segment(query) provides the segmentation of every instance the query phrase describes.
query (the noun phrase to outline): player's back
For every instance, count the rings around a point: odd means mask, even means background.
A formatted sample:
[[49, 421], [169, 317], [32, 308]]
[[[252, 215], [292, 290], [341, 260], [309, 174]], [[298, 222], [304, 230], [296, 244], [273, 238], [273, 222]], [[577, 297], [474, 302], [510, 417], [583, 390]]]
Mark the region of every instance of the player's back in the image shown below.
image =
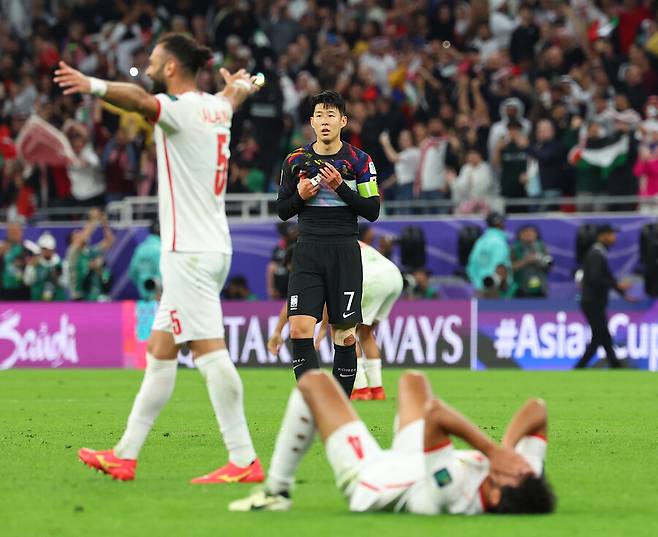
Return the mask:
[[231, 253], [231, 243], [225, 211], [224, 200], [228, 171], [231, 118], [233, 112], [229, 101], [223, 97], [192, 91], [176, 96], [157, 94], [160, 110], [156, 121], [155, 138], [157, 151], [159, 204], [162, 244], [165, 251], [199, 252], [216, 252]]
[[391, 511], [430, 515], [445, 513], [460, 514], [473, 514], [483, 512], [483, 506], [480, 496], [480, 485], [489, 473], [489, 462], [480, 452], [472, 450], [455, 450], [450, 446], [452, 456], [441, 461], [436, 465], [422, 452], [401, 452], [394, 449], [383, 451], [360, 471], [358, 485], [350, 499], [350, 510], [355, 511]]
[[361, 252], [364, 276], [364, 280], [370, 276], [375, 277], [388, 274], [399, 275], [400, 271], [396, 265], [373, 247], [361, 241], [359, 241]]

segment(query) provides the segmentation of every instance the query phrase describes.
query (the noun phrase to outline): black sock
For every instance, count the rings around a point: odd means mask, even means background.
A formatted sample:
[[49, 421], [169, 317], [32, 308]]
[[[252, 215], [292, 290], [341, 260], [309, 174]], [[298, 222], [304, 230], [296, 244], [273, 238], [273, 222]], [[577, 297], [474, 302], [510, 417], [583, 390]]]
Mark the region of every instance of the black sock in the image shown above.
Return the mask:
[[355, 382], [357, 367], [357, 361], [356, 348], [355, 344], [348, 346], [342, 346], [334, 344], [334, 358], [333, 375], [345, 392], [349, 399]]
[[314, 369], [319, 369], [319, 364], [313, 338], [304, 338], [300, 339], [292, 339], [293, 357], [293, 371], [298, 381], [305, 372]]

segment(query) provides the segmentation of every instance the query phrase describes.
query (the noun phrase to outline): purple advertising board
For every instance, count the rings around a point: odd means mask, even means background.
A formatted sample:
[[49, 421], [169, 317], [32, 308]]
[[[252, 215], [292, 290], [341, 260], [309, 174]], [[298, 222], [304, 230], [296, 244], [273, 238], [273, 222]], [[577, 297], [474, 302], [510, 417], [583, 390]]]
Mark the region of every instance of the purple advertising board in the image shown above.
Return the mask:
[[103, 367], [124, 367], [124, 355], [122, 335], [122, 303], [116, 303], [0, 303], [0, 369], [6, 369], [23, 367], [40, 368]]
[[[480, 301], [478, 305], [477, 324], [477, 357], [474, 363], [474, 369], [503, 368], [519, 368], [529, 370], [560, 370], [571, 369], [582, 355], [591, 337], [591, 331], [576, 302], [541, 300], [518, 300], [503, 302]], [[617, 356], [630, 367], [640, 369], [658, 370], [658, 304], [636, 306], [613, 302], [609, 310], [609, 328], [615, 344]], [[592, 363], [604, 361], [604, 351], [600, 348]]]
[[[388, 318], [379, 324], [376, 335], [384, 365], [405, 367], [424, 366], [469, 368], [471, 357], [471, 303], [467, 301], [399, 301], [393, 308]], [[227, 344], [231, 356], [238, 365], [255, 366], [288, 366], [292, 360], [288, 339], [289, 334], [287, 325], [282, 333], [285, 344], [276, 357], [267, 351], [267, 341], [274, 331], [282, 302], [233, 302], [225, 301], [223, 305]], [[320, 343], [319, 356], [322, 364], [328, 365], [333, 362], [333, 346], [328, 336]]]
[[[389, 367], [437, 367], [482, 369], [497, 368], [515, 368], [535, 370], [556, 370], [572, 368], [590, 339], [589, 329], [575, 302], [547, 300], [487, 301], [465, 300], [461, 301], [398, 301], [388, 317], [378, 325], [376, 337], [384, 364]], [[0, 303], [0, 369], [33, 367], [44, 368], [144, 367], [147, 341], [157, 307], [155, 303], [125, 301], [116, 303]], [[283, 331], [284, 344], [276, 357], [267, 351], [267, 341], [276, 327], [281, 302], [239, 302], [225, 301], [223, 305], [226, 340], [231, 357], [238, 366], [257, 367], [289, 367], [292, 360], [287, 327]], [[609, 327], [616, 343], [619, 358], [633, 368], [658, 371], [658, 303], [637, 305], [613, 304], [610, 309]], [[333, 345], [328, 337], [321, 342], [318, 356], [325, 367], [333, 362]]]

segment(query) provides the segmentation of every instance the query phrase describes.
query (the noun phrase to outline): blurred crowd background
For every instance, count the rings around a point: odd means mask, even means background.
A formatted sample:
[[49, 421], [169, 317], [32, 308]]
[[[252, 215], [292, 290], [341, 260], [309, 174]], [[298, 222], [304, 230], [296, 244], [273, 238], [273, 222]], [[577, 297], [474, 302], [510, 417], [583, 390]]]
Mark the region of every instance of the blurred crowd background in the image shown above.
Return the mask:
[[[527, 1], [347, 0], [237, 1], [151, 0], [1, 0], [0, 31], [0, 206], [11, 209], [10, 214], [30, 220], [42, 207], [97, 206], [129, 196], [155, 194], [156, 176], [151, 126], [136, 114], [122, 112], [93, 97], [63, 97], [50, 78], [60, 59], [90, 75], [150, 85], [144, 73], [152, 44], [167, 30], [187, 32], [216, 51], [212, 64], [199, 75], [199, 86], [206, 91], [218, 91], [217, 67], [264, 72], [268, 84], [242, 107], [234, 122], [229, 193], [276, 192], [280, 161], [289, 150], [311, 141], [309, 96], [324, 88], [337, 88], [347, 99], [349, 122], [343, 138], [373, 155], [386, 202], [398, 201], [390, 212], [405, 212], [405, 200], [451, 200], [453, 213], [467, 214], [506, 210], [604, 210], [606, 194], [654, 196], [658, 193], [658, 27], [655, 2], [643, 0], [531, 0]], [[75, 156], [64, 166], [36, 165], [17, 157], [16, 140], [27, 119], [35, 114], [62, 132], [70, 141]], [[515, 206], [509, 200], [528, 197], [544, 200], [543, 204]], [[545, 200], [573, 196], [570, 206]], [[445, 212], [450, 209], [430, 205], [420, 212]], [[629, 210], [633, 203], [611, 207]]]
[[[658, 193], [658, 27], [655, 0], [471, 0], [274, 0], [115, 0], [0, 0], [0, 206], [11, 223], [1, 250], [4, 299], [106, 299], [112, 280], [103, 258], [114, 239], [102, 209], [111, 201], [156, 194], [157, 185], [152, 126], [137, 114], [124, 112], [91, 96], [63, 96], [51, 80], [60, 59], [90, 75], [151, 86], [145, 72], [151, 47], [165, 31], [187, 32], [216, 52], [211, 63], [199, 74], [199, 86], [210, 93], [221, 89], [217, 71], [220, 66], [265, 73], [267, 84], [234, 115], [229, 193], [276, 193], [282, 158], [292, 149], [315, 140], [308, 122], [310, 96], [325, 88], [336, 88], [346, 98], [349, 121], [342, 138], [368, 152], [376, 164], [386, 214], [441, 213], [490, 215], [504, 212], [637, 210], [637, 198], [612, 204], [608, 196], [638, 196], [651, 201]], [[491, 221], [485, 234], [506, 255], [506, 296], [523, 296], [522, 281], [534, 280], [532, 296], [544, 296], [550, 262], [538, 236], [529, 228], [511, 246], [498, 240], [502, 224]], [[86, 208], [78, 231], [69, 237], [65, 257], [59, 258], [48, 232], [26, 248], [20, 225], [37, 219], [43, 208]], [[154, 226], [130, 272], [142, 298], [158, 296], [158, 232]], [[410, 267], [406, 295], [417, 298], [437, 297], [421, 262]], [[284, 296], [276, 287], [277, 270], [283, 282], [286, 233], [284, 229], [267, 271], [269, 298]], [[237, 275], [224, 290], [225, 298], [254, 299], [247, 281]], [[58, 135], [69, 140], [71, 153], [49, 162], [41, 158]], [[482, 275], [464, 259], [465, 275], [482, 288]], [[90, 245], [90, 236], [102, 228], [102, 241]], [[390, 258], [392, 245], [384, 241], [377, 246]]]

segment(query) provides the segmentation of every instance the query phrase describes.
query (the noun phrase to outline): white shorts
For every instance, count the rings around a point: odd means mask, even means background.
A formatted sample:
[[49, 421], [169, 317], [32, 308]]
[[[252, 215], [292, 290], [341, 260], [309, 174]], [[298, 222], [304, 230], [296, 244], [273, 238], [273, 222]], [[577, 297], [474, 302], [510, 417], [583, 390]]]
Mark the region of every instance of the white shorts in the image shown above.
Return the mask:
[[385, 320], [388, 316], [394, 304], [401, 294], [403, 287], [403, 280], [399, 270], [395, 269], [395, 271], [391, 270], [375, 275], [364, 274], [363, 290], [361, 303], [362, 315], [362, 324], [371, 326], [376, 322]]
[[357, 483], [359, 474], [364, 465], [370, 462], [383, 451], [362, 421], [353, 421], [342, 426], [330, 435], [325, 444], [326, 455], [333, 470], [339, 490], [349, 497]]
[[153, 329], [172, 333], [177, 344], [195, 340], [224, 338], [223, 316], [220, 300], [220, 293], [226, 280], [231, 265], [231, 255], [215, 252], [192, 253], [188, 252], [169, 252], [162, 252], [160, 264], [163, 287], [163, 291], [158, 310], [153, 325]]

